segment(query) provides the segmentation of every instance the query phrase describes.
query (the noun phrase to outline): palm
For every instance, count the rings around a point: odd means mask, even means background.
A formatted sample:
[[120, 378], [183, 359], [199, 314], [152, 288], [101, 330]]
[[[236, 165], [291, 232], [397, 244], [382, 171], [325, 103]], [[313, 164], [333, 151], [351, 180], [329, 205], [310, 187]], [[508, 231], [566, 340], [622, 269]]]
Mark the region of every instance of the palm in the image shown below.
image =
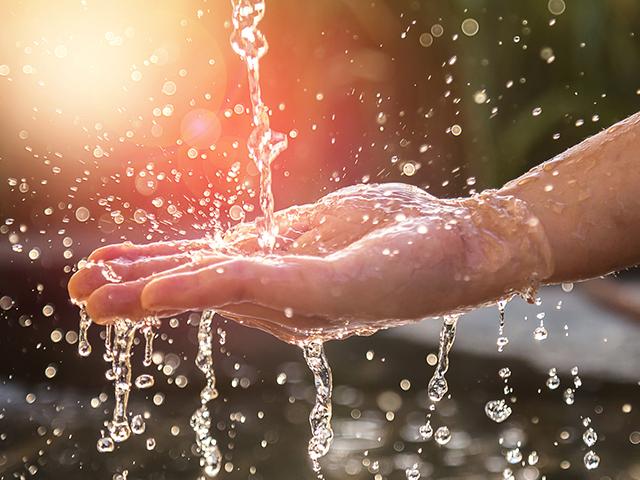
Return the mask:
[[[276, 214], [280, 234], [273, 255], [264, 256], [258, 252], [255, 224], [242, 224], [228, 232], [222, 242], [201, 241], [144, 245], [117, 245], [99, 249], [89, 258], [97, 263], [76, 273], [68, 286], [73, 299], [88, 302], [87, 308], [97, 322], [106, 322], [120, 316], [135, 318], [152, 314], [167, 315], [182, 311], [214, 308], [233, 319], [267, 331], [287, 341], [298, 342], [311, 336], [331, 338], [358, 333], [363, 333], [490, 300], [505, 294], [516, 284], [522, 285], [539, 260], [536, 255], [529, 255], [531, 264], [510, 261], [531, 242], [528, 234], [514, 233], [499, 207], [489, 207], [475, 199], [439, 200], [412, 186], [389, 184], [349, 187], [328, 195], [314, 204], [290, 208]], [[113, 276], [104, 275], [105, 267]]]

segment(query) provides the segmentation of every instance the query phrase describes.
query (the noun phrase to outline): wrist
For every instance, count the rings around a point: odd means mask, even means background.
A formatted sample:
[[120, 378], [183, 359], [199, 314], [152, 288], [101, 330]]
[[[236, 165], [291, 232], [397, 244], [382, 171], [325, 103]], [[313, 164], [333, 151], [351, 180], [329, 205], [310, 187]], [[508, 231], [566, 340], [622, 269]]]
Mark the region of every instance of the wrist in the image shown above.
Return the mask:
[[523, 200], [510, 195], [505, 195], [493, 190], [488, 190], [462, 200], [470, 213], [470, 220], [468, 224], [474, 231], [467, 234], [463, 231], [467, 254], [467, 263], [471, 270], [476, 269], [485, 277], [483, 282], [487, 289], [487, 297], [498, 293], [502, 296], [534, 289], [553, 275], [554, 261], [550, 244], [542, 223]]

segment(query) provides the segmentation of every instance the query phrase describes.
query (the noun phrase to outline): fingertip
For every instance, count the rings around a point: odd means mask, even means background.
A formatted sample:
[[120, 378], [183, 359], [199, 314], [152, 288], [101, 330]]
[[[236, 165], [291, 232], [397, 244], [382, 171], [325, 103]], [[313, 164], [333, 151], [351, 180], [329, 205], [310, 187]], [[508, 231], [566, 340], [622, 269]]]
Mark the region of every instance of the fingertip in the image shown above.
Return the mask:
[[70, 297], [77, 302], [84, 302], [94, 291], [108, 282], [104, 276], [99, 270], [93, 266], [88, 266], [81, 269], [70, 278], [67, 286]]
[[89, 255], [88, 260], [94, 262], [111, 260], [123, 256], [123, 253], [133, 245], [131, 242], [124, 242], [124, 243], [108, 245], [106, 246], [100, 247], [95, 250]]
[[140, 296], [140, 302], [143, 308], [152, 311], [157, 311], [162, 309], [161, 300], [162, 296], [158, 294], [161, 289], [162, 291], [162, 286], [163, 280], [159, 279], [150, 281], [143, 289]]
[[134, 320], [140, 319], [148, 314], [142, 307], [140, 300], [141, 286], [134, 284], [108, 284], [99, 288], [90, 295], [87, 301], [86, 306], [87, 312], [94, 323], [101, 324], [109, 323], [116, 318], [128, 318]]

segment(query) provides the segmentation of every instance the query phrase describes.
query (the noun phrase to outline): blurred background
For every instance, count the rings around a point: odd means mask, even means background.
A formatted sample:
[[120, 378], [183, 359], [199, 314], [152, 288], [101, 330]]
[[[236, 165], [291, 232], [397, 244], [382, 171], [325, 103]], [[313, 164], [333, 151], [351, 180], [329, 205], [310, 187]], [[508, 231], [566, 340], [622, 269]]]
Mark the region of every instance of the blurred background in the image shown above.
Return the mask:
[[[200, 469], [188, 421], [204, 379], [194, 368], [196, 315], [166, 321], [156, 345], [154, 390], [132, 393], [131, 410], [148, 413], [147, 430], [106, 455], [96, 453], [95, 442], [112, 406], [112, 388], [105, 378], [98, 328], [90, 332], [95, 354], [84, 360], [76, 354], [78, 311], [67, 301], [66, 284], [77, 263], [103, 243], [200, 237], [256, 216], [257, 172], [244, 147], [250, 124], [245, 70], [229, 46], [231, 4], [227, 1], [91, 1], [4, 0], [0, 5], [0, 104], [0, 478], [109, 478], [126, 468], [131, 479], [196, 479]], [[273, 164], [276, 207], [312, 201], [336, 188], [362, 182], [409, 182], [437, 196], [457, 196], [495, 187], [640, 109], [640, 3], [633, 0], [329, 0], [317, 1], [269, 0], [262, 26], [271, 48], [261, 64], [264, 99], [272, 109], [272, 126], [289, 134], [289, 148]], [[433, 422], [450, 426], [453, 440], [444, 447], [418, 441], [417, 428], [423, 422], [439, 324], [434, 321], [326, 345], [335, 380], [335, 445], [323, 462], [326, 479], [402, 479], [415, 463], [423, 478], [501, 479], [507, 466], [517, 479], [640, 479], [640, 292], [637, 273], [631, 271], [613, 278], [542, 290], [540, 306], [514, 301], [506, 307], [507, 348], [497, 353], [497, 309], [483, 309], [462, 318], [448, 376], [452, 397], [442, 402]], [[307, 418], [315, 391], [298, 349], [219, 318], [228, 342], [215, 349], [221, 396], [214, 404], [215, 432], [226, 460], [220, 478], [275, 479], [314, 478], [306, 458]], [[514, 414], [499, 426], [484, 416], [484, 403], [505, 396], [498, 369], [509, 366]], [[598, 433], [599, 468], [589, 471], [583, 465], [585, 416]], [[571, 406], [563, 400], [563, 390], [574, 387], [576, 365], [582, 383]], [[549, 368], [556, 368], [562, 384], [556, 391], [546, 388]], [[542, 319], [550, 334], [539, 342], [531, 334]], [[149, 436], [158, 442], [153, 452], [144, 448]], [[141, 352], [136, 350], [135, 369], [141, 373]]]

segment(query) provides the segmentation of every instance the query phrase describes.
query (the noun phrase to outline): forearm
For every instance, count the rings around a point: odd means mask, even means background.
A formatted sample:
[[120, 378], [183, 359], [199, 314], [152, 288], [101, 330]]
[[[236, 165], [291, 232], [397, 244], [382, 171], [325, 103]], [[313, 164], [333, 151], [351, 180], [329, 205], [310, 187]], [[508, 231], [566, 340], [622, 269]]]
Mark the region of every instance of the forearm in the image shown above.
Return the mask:
[[498, 193], [522, 199], [542, 223], [552, 250], [555, 272], [545, 281], [552, 282], [570, 281], [594, 277], [640, 263], [640, 112], [575, 146], [552, 160], [545, 162], [519, 178], [506, 184]]

